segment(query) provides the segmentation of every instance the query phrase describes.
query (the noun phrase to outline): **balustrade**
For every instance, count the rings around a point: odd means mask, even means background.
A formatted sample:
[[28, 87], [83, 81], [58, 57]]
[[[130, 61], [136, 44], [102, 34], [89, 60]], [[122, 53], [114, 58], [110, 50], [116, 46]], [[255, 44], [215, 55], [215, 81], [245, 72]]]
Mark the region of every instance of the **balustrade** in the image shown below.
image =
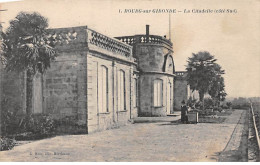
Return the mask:
[[[117, 53], [124, 55], [127, 57], [131, 55], [132, 47], [123, 43], [122, 43], [115, 39], [111, 38], [108, 37], [102, 34], [90, 29], [88, 29], [88, 42], [101, 48]], [[126, 40], [125, 42], [127, 42]]]
[[[82, 47], [85, 42], [87, 47], [87, 43], [89, 43], [96, 46], [109, 51], [124, 55], [124, 56], [128, 57], [131, 55], [132, 51], [132, 47], [113, 38], [108, 37], [104, 35], [86, 27], [87, 26], [81, 26], [83, 27], [68, 28], [54, 29], [50, 29], [48, 30], [48, 34], [46, 38], [46, 43], [57, 46], [64, 46], [64, 47], [69, 44], [83, 44]], [[66, 47], [69, 49], [70, 49], [70, 47]], [[86, 35], [87, 32], [87, 37]]]
[[130, 45], [133, 45], [137, 43], [149, 43], [162, 44], [166, 44], [168, 46], [172, 47], [172, 43], [168, 40], [160, 36], [152, 35], [137, 35], [133, 36], [129, 36], [115, 37], [115, 38], [119, 40], [120, 40], [120, 41]]
[[183, 76], [186, 72], [176, 72], [174, 73], [178, 76]]
[[56, 45], [66, 45], [76, 41], [78, 37], [78, 33], [72, 29], [70, 30], [66, 30], [64, 31], [52, 29], [48, 31], [47, 40], [45, 41], [49, 44]]

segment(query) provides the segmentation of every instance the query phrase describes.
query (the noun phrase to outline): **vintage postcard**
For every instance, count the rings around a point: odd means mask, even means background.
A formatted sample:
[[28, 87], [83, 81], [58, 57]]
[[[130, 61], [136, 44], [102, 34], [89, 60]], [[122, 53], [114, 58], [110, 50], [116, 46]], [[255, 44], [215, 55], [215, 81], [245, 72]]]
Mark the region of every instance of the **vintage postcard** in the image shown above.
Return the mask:
[[6, 162], [255, 162], [259, 161], [260, 97], [260, 0], [98, 0], [2, 0], [0, 4], [0, 115], [1, 119], [0, 140], [0, 162]]

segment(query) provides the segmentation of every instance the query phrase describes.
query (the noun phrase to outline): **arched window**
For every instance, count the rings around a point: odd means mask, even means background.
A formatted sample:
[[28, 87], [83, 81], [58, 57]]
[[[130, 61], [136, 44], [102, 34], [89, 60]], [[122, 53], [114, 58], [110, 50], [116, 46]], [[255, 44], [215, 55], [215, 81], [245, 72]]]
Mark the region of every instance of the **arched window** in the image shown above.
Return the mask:
[[159, 79], [155, 79], [157, 80], [154, 80], [154, 92], [153, 90], [154, 96], [153, 94], [154, 100], [154, 105], [155, 107], [162, 106], [163, 100], [163, 80]]
[[121, 111], [126, 110], [126, 92], [125, 85], [126, 87], [125, 82], [125, 72], [122, 70], [121, 69], [118, 73], [118, 110]]
[[164, 60], [163, 70], [164, 72], [172, 74], [175, 73], [175, 69], [173, 57], [168, 53], [169, 54], [165, 55], [165, 62]]
[[103, 66], [101, 66], [101, 75], [100, 79], [99, 98], [98, 96], [99, 100], [99, 112], [102, 113], [108, 112], [108, 106], [109, 108], [108, 103], [108, 71], [107, 67]]

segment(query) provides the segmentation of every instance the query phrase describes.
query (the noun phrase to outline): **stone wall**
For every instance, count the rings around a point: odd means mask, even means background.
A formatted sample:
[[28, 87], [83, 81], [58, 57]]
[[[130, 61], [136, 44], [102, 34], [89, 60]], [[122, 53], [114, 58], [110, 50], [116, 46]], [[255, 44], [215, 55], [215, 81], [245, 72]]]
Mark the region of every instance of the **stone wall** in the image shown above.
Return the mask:
[[[88, 116], [87, 120], [89, 133], [99, 131], [116, 127], [127, 124], [128, 120], [130, 120], [132, 112], [132, 94], [133, 66], [135, 66], [134, 59], [132, 55], [132, 47], [115, 39], [106, 36], [91, 29], [87, 29], [87, 43], [88, 47], [87, 60], [87, 102]], [[125, 76], [125, 101], [126, 99], [125, 109], [120, 109], [118, 105], [118, 75], [119, 71], [123, 71]], [[104, 76], [102, 76], [102, 69], [107, 69], [108, 82], [106, 90], [108, 88], [107, 102], [104, 102], [101, 97], [103, 90], [102, 83]], [[105, 112], [104, 111], [102, 105], [105, 103], [107, 108]]]
[[6, 110], [7, 109], [13, 112], [20, 114], [25, 114], [26, 111], [25, 106], [25, 82], [24, 73], [19, 73], [21, 74], [14, 72], [5, 72], [2, 68], [1, 75], [1, 82], [2, 88], [1, 95], [2, 103], [1, 108]]
[[80, 27], [63, 28], [53, 29], [49, 29], [49, 42], [55, 45], [56, 50], [58, 55], [54, 62], [52, 62], [51, 66], [46, 73], [43, 78], [43, 105], [44, 113], [51, 114], [55, 118], [62, 122], [59, 128], [59, 132], [66, 133], [87, 133], [87, 70], [86, 62], [87, 48], [87, 26], [82, 26]]
[[[174, 82], [173, 84], [174, 76], [174, 66], [173, 61], [171, 61], [173, 63], [169, 66], [164, 66], [169, 62], [169, 58], [172, 60], [172, 48], [166, 45], [159, 43], [136, 43], [134, 46], [134, 57], [137, 58], [138, 68], [140, 72], [139, 81], [140, 99], [139, 101], [140, 105], [139, 109], [138, 116], [165, 116], [169, 114], [173, 113], [173, 106]], [[153, 96], [154, 82], [157, 79], [163, 80], [163, 102], [162, 106], [158, 107], [154, 106]], [[171, 90], [170, 92], [171, 98], [167, 101], [167, 90]], [[170, 111], [169, 109], [166, 105], [170, 104]], [[171, 87], [167, 87], [169, 82]], [[166, 67], [172, 67], [169, 69]]]
[[187, 102], [188, 96], [188, 91], [187, 80], [186, 82], [185, 78], [180, 77], [176, 77], [174, 84], [175, 84], [174, 87], [174, 110], [180, 110], [181, 106], [181, 102], [184, 100], [186, 102]]
[[[140, 81], [140, 106], [140, 110], [138, 116], [142, 117], [143, 116], [149, 116], [153, 117], [160, 116], [165, 116], [173, 113], [173, 100], [174, 96], [173, 89], [174, 88], [173, 83], [173, 77], [160, 74], [148, 74], [146, 75], [140, 76], [139, 83]], [[163, 101], [162, 106], [158, 107], [154, 107], [154, 104], [153, 99], [154, 101], [153, 94], [153, 84], [156, 79], [164, 80], [163, 81], [163, 95], [162, 97]], [[169, 86], [166, 84], [171, 83], [172, 87], [171, 85], [172, 92], [171, 93], [170, 110], [171, 108], [170, 113], [168, 112], [167, 114], [167, 100], [170, 98], [167, 98], [167, 93]]]
[[162, 72], [164, 71], [163, 69], [165, 61], [165, 57], [169, 52], [173, 52], [169, 48], [165, 47], [162, 45], [155, 44], [151, 44], [147, 43], [148, 44], [137, 44], [135, 47], [135, 52], [134, 57], [137, 58], [138, 64], [138, 69], [142, 72], [150, 72], [154, 71], [158, 72]]
[[[48, 29], [48, 43], [55, 45], [57, 57], [51, 64], [51, 66], [44, 75], [37, 75], [34, 80], [33, 95], [33, 106], [36, 113], [42, 113], [49, 114], [54, 118], [58, 120], [60, 124], [58, 130], [61, 133], [85, 133], [108, 129], [114, 127], [121, 125], [125, 125], [131, 117], [137, 116], [137, 108], [132, 110], [132, 99], [133, 95], [132, 90], [133, 71], [135, 64], [132, 55], [132, 47], [117, 40], [106, 36], [84, 26], [79, 27], [52, 29]], [[18, 75], [12, 73], [10, 74], [4, 74], [3, 86], [5, 95], [11, 99], [10, 107], [14, 108], [16, 104], [20, 112], [25, 113], [25, 91], [24, 84], [25, 82], [24, 75]], [[97, 85], [97, 79], [101, 77], [99, 67], [104, 66], [108, 67], [109, 87], [109, 113], [100, 113], [98, 109], [98, 97], [97, 92], [99, 89]], [[125, 109], [119, 109], [117, 103], [117, 74], [119, 70], [125, 71], [126, 95], [126, 104]], [[129, 114], [133, 111], [133, 115]]]
[[[82, 51], [66, 51], [62, 52], [59, 52], [59, 54], [55, 61], [51, 65], [51, 67], [44, 76], [43, 89], [43, 93], [44, 113], [51, 114], [54, 118], [62, 120], [69, 120], [73, 124], [80, 125], [83, 132], [87, 132], [86, 120], [87, 116], [86, 105], [86, 59], [86, 52]], [[72, 130], [76, 128], [72, 128], [71, 132]]]
[[[131, 76], [132, 80], [130, 81], [132, 82], [131, 85], [131, 104], [132, 102], [131, 109], [131, 119], [137, 117], [138, 117], [138, 115], [140, 104], [140, 93], [139, 76], [139, 72], [137, 70], [137, 66], [133, 66], [131, 69], [132, 72], [133, 70], [133, 76]], [[136, 102], [134, 106], [134, 99], [136, 99], [135, 102]], [[135, 98], [134, 96], [135, 94]]]
[[[131, 76], [132, 71], [131, 70], [131, 66], [128, 64], [120, 62], [96, 53], [90, 52], [87, 56], [87, 65], [88, 85], [87, 83], [88, 89], [87, 97], [88, 103], [88, 131], [89, 133], [102, 130], [108, 129], [122, 125], [126, 124], [130, 118], [130, 112], [131, 112], [130, 108], [131, 100], [130, 101], [131, 90], [130, 86], [132, 77]], [[100, 70], [102, 66], [106, 67], [108, 71], [108, 112], [100, 112], [99, 108], [100, 100], [99, 102], [98, 90], [100, 90], [100, 79], [103, 77], [99, 74], [102, 74]], [[117, 75], [120, 70], [122, 70], [125, 72], [126, 98], [126, 110], [120, 110], [118, 107], [118, 102], [117, 89], [118, 85], [117, 80]]]

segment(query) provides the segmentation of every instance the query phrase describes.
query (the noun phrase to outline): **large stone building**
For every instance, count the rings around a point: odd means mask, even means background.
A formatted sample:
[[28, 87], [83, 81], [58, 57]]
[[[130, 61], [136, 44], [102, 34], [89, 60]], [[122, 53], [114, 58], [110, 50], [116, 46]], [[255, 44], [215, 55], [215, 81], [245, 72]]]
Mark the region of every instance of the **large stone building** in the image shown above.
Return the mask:
[[[149, 34], [149, 27], [147, 24], [146, 29], [146, 34], [142, 35], [127, 36], [110, 38], [85, 26], [68, 28], [52, 29], [49, 30], [49, 42], [54, 43], [58, 55], [55, 61], [51, 65], [50, 69], [44, 75], [38, 74], [34, 77], [33, 98], [33, 109], [35, 114], [49, 114], [54, 118], [64, 121], [65, 124], [60, 126], [60, 132], [79, 133], [89, 133], [124, 125], [135, 117], [152, 116], [164, 116], [172, 114], [179, 108], [179, 102], [188, 98], [188, 87], [186, 82], [183, 78], [182, 72], [175, 72], [173, 53], [173, 45], [170, 40], [160, 36]], [[3, 95], [10, 100], [5, 106], [14, 110], [18, 110], [20, 114], [25, 114], [25, 104], [26, 100], [25, 93], [25, 74], [11, 73], [3, 73]], [[66, 125], [68, 122], [74, 124]]]

